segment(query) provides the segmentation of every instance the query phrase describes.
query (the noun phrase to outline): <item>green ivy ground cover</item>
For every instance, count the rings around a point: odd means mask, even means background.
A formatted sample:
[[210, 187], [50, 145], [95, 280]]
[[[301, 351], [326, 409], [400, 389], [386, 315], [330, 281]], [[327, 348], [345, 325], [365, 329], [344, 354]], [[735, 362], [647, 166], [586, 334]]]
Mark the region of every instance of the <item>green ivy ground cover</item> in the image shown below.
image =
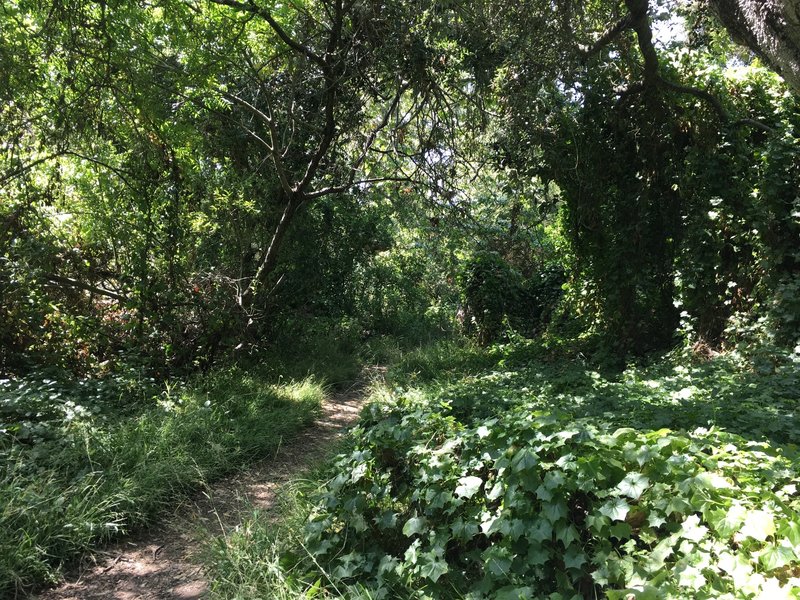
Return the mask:
[[553, 599], [610, 598], [800, 598], [800, 463], [798, 459], [798, 354], [786, 354], [759, 366], [732, 355], [693, 365], [682, 356], [669, 357], [649, 368], [632, 368], [608, 378], [573, 361], [544, 361], [529, 349], [508, 348], [498, 353], [496, 367], [444, 383], [400, 387], [369, 408], [351, 439], [352, 447], [335, 461], [334, 474], [314, 500], [301, 542], [283, 557], [282, 565], [294, 564], [295, 584], [313, 596], [327, 591], [350, 598], [548, 598]]

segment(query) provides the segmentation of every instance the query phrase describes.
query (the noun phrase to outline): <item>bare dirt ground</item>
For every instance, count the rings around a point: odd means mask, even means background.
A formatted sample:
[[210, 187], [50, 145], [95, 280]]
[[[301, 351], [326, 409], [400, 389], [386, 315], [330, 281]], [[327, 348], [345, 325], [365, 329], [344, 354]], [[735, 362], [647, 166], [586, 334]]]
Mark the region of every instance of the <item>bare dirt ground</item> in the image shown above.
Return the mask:
[[365, 396], [361, 384], [350, 389], [335, 395], [323, 403], [321, 414], [314, 424], [283, 443], [274, 456], [260, 462], [245, 471], [214, 483], [204, 492], [178, 508], [174, 518], [135, 537], [126, 538], [96, 553], [90, 562], [67, 578], [64, 583], [35, 597], [39, 600], [149, 600], [172, 599], [192, 600], [205, 597], [209, 585], [196, 558], [203, 538], [232, 530], [254, 509], [269, 511], [275, 504], [277, 492], [283, 484], [325, 458], [331, 451], [334, 442], [357, 418]]

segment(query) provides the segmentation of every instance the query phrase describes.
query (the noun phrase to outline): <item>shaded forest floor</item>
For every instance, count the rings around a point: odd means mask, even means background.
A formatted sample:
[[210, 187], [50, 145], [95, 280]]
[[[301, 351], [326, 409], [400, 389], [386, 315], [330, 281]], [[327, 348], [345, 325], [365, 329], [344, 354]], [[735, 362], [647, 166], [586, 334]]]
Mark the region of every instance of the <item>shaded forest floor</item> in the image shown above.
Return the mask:
[[41, 600], [81, 600], [86, 599], [153, 600], [168, 598], [191, 599], [203, 597], [208, 590], [208, 584], [199, 561], [199, 554], [205, 540], [212, 536], [225, 535], [239, 526], [244, 517], [256, 510], [268, 514], [276, 502], [276, 496], [282, 484], [324, 460], [331, 452], [342, 433], [357, 420], [363, 398], [363, 382], [358, 382], [348, 389], [337, 393], [323, 401], [320, 414], [313, 424], [288, 440], [283, 440], [275, 455], [259, 462], [246, 470], [213, 483], [206, 490], [178, 506], [172, 518], [152, 527], [139, 535], [123, 539], [94, 554], [61, 585], [36, 596]]

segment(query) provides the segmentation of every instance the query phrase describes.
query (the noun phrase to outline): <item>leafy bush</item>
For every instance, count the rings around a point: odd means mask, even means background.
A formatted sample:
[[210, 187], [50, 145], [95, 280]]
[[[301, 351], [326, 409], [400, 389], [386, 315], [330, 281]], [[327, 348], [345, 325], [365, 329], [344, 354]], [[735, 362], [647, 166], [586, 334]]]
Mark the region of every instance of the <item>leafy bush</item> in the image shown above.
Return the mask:
[[478, 251], [465, 265], [460, 280], [465, 311], [465, 324], [468, 331], [474, 328], [479, 343], [486, 344], [499, 339], [505, 324], [531, 335], [542, 325], [547, 323], [561, 296], [561, 286], [564, 281], [564, 271], [557, 267], [549, 267], [536, 272], [530, 278], [526, 278], [497, 252]]
[[335, 462], [336, 476], [326, 485], [306, 528], [304, 546], [338, 590], [358, 583], [370, 589], [371, 597], [583, 598], [606, 592], [609, 598], [641, 597], [652, 598], [718, 597], [726, 593], [748, 596], [796, 598], [800, 577], [800, 498], [796, 486], [799, 472], [793, 452], [717, 430], [698, 429], [690, 433], [613, 427], [602, 421], [539, 412], [524, 402], [496, 417], [463, 424], [452, 417], [448, 402], [431, 406], [425, 397], [407, 394], [385, 407], [373, 406], [354, 435], [354, 448]]

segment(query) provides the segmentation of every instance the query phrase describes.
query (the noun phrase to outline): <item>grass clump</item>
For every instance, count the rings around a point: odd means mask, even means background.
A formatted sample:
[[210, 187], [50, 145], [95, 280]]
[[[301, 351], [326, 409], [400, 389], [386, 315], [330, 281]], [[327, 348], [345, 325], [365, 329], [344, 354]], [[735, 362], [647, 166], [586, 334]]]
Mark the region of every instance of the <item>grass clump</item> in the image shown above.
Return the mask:
[[[87, 395], [83, 384], [54, 383], [52, 379], [3, 382], [0, 399], [5, 415], [16, 416], [3, 428], [0, 446], [0, 595], [55, 581], [64, 566], [95, 545], [112, 536], [147, 523], [173, 502], [174, 498], [226, 472], [236, 469], [273, 451], [283, 439], [314, 419], [324, 394], [322, 386], [311, 378], [277, 385], [268, 375], [231, 368], [167, 389], [146, 399], [133, 398], [132, 406], [125, 406], [125, 396], [104, 396], [103, 389]], [[23, 405], [38, 407], [19, 415]]]
[[253, 598], [268, 598], [276, 600], [293, 600], [300, 597], [313, 598], [315, 592], [321, 592], [321, 579], [317, 578], [307, 582], [294, 572], [286, 556], [291, 549], [302, 547], [302, 531], [314, 497], [325, 478], [325, 472], [318, 470], [307, 473], [305, 477], [299, 477], [284, 485], [276, 499], [276, 506], [267, 513], [256, 510], [235, 530], [225, 535], [214, 538], [205, 549], [205, 559], [211, 584], [211, 598], [245, 600]]

